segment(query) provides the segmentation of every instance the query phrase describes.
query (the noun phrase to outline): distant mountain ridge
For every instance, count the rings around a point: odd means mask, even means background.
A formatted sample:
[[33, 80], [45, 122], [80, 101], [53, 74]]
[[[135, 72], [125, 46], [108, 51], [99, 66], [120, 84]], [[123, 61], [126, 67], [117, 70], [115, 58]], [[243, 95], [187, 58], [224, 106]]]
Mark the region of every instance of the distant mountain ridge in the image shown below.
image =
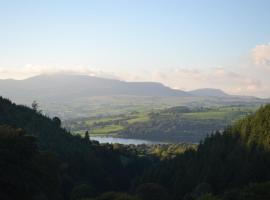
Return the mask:
[[197, 96], [201, 96], [216, 97], [226, 97], [230, 96], [230, 95], [219, 89], [207, 88], [201, 88], [203, 89], [198, 89], [190, 91], [188, 92], [191, 94]]
[[10, 94], [14, 93], [14, 90], [21, 90], [16, 92], [18, 96], [22, 95], [23, 91], [32, 93], [39, 96], [44, 95], [56, 96], [63, 95], [65, 96], [70, 95], [95, 96], [125, 95], [143, 96], [176, 97], [188, 97], [192, 96], [207, 97], [225, 97], [232, 96], [219, 89], [211, 88], [204, 88], [188, 91], [173, 89], [162, 84], [158, 82], [129, 82], [92, 76], [82, 75], [58, 74], [52, 75], [40, 75], [25, 79], [21, 80], [17, 80], [11, 79], [0, 80], [0, 88], [1, 92], [0, 95]]
[[158, 82], [130, 82], [113, 79], [110, 79], [92, 76], [83, 75], [61, 74], [53, 74], [51, 75], [40, 75], [21, 80], [9, 79], [0, 79], [0, 96], [7, 97], [15, 101], [19, 99], [23, 101], [23, 102], [35, 99], [41, 99], [57, 101], [70, 100], [80, 98], [108, 96], [126, 96], [149, 97], [192, 97], [197, 98], [206, 97], [213, 98], [218, 97], [244, 99], [260, 99], [256, 97], [236, 95], [230, 95], [219, 89], [211, 88], [204, 88], [188, 91], [173, 89]]
[[52, 75], [41, 75], [22, 80], [14, 80], [12, 79], [0, 80], [0, 96], [10, 99], [18, 104], [30, 105], [35, 100], [41, 105], [41, 109], [50, 116], [59, 116], [64, 119], [82, 117], [111, 115], [120, 114], [141, 110], [143, 111], [183, 105], [188, 106], [199, 106], [226, 105], [231, 104], [235, 105], [244, 104], [261, 104], [267, 102], [265, 100], [253, 97], [240, 96], [227, 94], [220, 90], [216, 89], [200, 89], [192, 91], [185, 91], [173, 89], [157, 82], [130, 82], [83, 75], [58, 74]]
[[75, 97], [98, 96], [126, 95], [137, 96], [149, 96], [172, 97], [190, 96], [191, 95], [187, 92], [179, 90], [175, 90], [165, 86], [163, 84], [154, 82], [127, 82], [118, 80], [108, 79], [90, 76], [80, 75], [62, 75], [59, 74], [55, 75], [42, 75], [33, 77], [23, 80], [0, 80], [0, 87], [1, 95], [10, 95], [15, 96], [22, 97], [28, 93], [41, 97], [52, 97], [57, 98], [68, 97], [77, 96]]

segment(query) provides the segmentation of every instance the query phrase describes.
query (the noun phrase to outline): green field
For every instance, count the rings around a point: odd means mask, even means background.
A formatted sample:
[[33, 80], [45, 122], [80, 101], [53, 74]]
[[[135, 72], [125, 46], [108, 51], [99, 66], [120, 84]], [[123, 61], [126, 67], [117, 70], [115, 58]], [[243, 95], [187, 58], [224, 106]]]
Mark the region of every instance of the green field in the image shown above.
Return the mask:
[[127, 120], [128, 124], [140, 123], [145, 122], [146, 122], [150, 119], [148, 115], [146, 114], [142, 114], [140, 115], [134, 117], [134, 118]]
[[228, 111], [211, 111], [207, 112], [197, 112], [189, 113], [185, 113], [184, 116], [191, 119], [207, 120], [214, 119], [227, 119], [232, 118], [235, 114], [239, 114], [238, 112]]
[[100, 117], [94, 117], [71, 120], [64, 123], [72, 133], [83, 135], [85, 131], [89, 131], [90, 135], [99, 135], [122, 136], [143, 139], [159, 139], [164, 140], [167, 138], [171, 137], [171, 140], [178, 139], [183, 134], [193, 138], [192, 140], [198, 140], [206, 135], [206, 134], [216, 130], [220, 130], [241, 118], [254, 112], [259, 107], [255, 106], [238, 106], [230, 106], [207, 108], [198, 107], [200, 108], [174, 107], [168, 109], [158, 110], [154, 110], [150, 112], [132, 112], [128, 114], [124, 114], [112, 116]]
[[146, 122], [150, 119], [147, 113], [143, 114], [139, 113], [134, 114], [134, 113], [127, 115], [120, 115], [108, 117], [97, 117], [99, 118], [90, 117], [92, 118], [74, 120], [66, 122], [65, 122], [71, 131], [72, 132], [76, 134], [84, 134], [86, 130], [87, 132], [88, 130], [91, 135], [114, 135], [123, 130], [129, 125]]
[[103, 123], [113, 121], [119, 120], [123, 119], [120, 117], [106, 117], [97, 119], [95, 118], [89, 119], [83, 122], [86, 124], [90, 126], [91, 126], [98, 123], [105, 122]]
[[235, 121], [233, 120], [238, 119], [254, 112], [257, 108], [257, 106], [251, 107], [244, 107], [240, 106], [238, 107], [223, 107], [207, 111], [199, 112], [195, 112], [187, 113], [183, 114], [183, 116], [191, 119], [204, 120], [212, 120], [210, 119], [217, 120], [222, 120], [222, 119], [226, 120], [230, 120]]
[[110, 134], [115, 133], [124, 129], [124, 127], [119, 125], [109, 125], [101, 128], [97, 128], [90, 131], [92, 132], [89, 133], [94, 134], [103, 134], [101, 135], [105, 134], [107, 135]]

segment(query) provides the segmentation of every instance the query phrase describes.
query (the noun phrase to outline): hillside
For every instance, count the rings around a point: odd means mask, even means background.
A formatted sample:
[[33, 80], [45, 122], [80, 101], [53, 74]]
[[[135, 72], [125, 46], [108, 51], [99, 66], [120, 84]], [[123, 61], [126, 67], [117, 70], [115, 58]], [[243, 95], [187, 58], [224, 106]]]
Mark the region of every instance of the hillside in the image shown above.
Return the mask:
[[[225, 130], [222, 134], [218, 132], [204, 140], [198, 147], [197, 151], [191, 151], [183, 154], [172, 160], [165, 162], [146, 171], [141, 182], [156, 182], [166, 187], [171, 189], [174, 194], [176, 199], [195, 199], [206, 193], [212, 193], [218, 195], [214, 197], [210, 195], [206, 199], [242, 200], [243, 199], [253, 200], [258, 199], [268, 199], [270, 195], [269, 191], [270, 187], [269, 183], [270, 179], [270, 155], [269, 151], [270, 145], [270, 105], [261, 108], [254, 114], [241, 120]], [[269, 182], [261, 184], [255, 184], [253, 183]]]
[[[57, 118], [50, 119], [36, 111], [24, 106], [19, 106], [6, 99], [0, 98], [0, 125], [12, 127], [11, 131], [6, 131], [10, 129], [0, 128], [0, 137], [4, 134], [10, 135], [12, 140], [16, 141], [20, 144], [17, 149], [12, 150], [12, 146], [9, 146], [5, 139], [0, 145], [0, 154], [4, 156], [6, 152], [11, 152], [5, 156], [14, 155], [21, 159], [19, 155], [29, 152], [33, 148], [46, 154], [47, 152], [51, 155], [49, 159], [53, 159], [54, 172], [58, 178], [57, 180], [51, 179], [56, 186], [54, 196], [48, 199], [69, 199], [72, 189], [82, 184], [87, 185], [92, 188], [93, 194], [108, 190], [116, 190], [125, 189], [130, 185], [129, 180], [133, 173], [128, 167], [123, 165], [120, 158], [121, 155], [114, 151], [109, 149], [105, 146], [101, 146], [95, 143], [90, 142], [88, 138], [75, 137], [65, 130], [60, 127], [61, 121]], [[32, 146], [29, 150], [26, 141], [29, 140], [15, 131], [20, 129], [24, 130], [26, 135], [33, 136], [36, 143], [32, 144], [34, 141], [30, 140]], [[4, 184], [10, 178], [3, 175], [4, 171], [0, 170], [0, 185]], [[41, 191], [37, 191], [37, 195], [50, 195], [44, 186]], [[10, 189], [6, 191], [0, 191], [0, 200], [2, 195], [17, 195], [12, 193]], [[14, 177], [14, 181], [10, 187], [20, 187]], [[0, 163], [0, 169], [4, 169], [10, 164]], [[31, 191], [27, 191], [27, 185], [25, 189], [21, 188], [22, 192], [30, 195]], [[29, 184], [33, 184], [33, 179], [29, 177]], [[19, 134], [19, 137], [12, 139], [13, 135]], [[15, 167], [24, 169], [24, 165]], [[129, 156], [124, 159], [131, 159], [133, 156]], [[43, 169], [43, 166], [34, 166], [37, 167]], [[21, 177], [26, 175], [19, 174]], [[136, 173], [141, 172], [138, 169]], [[47, 174], [52, 172], [43, 172]], [[11, 162], [9, 159], [7, 163]], [[11, 171], [16, 170], [12, 168]], [[38, 160], [37, 162], [43, 162]], [[25, 144], [26, 146], [21, 146]]]
[[[198, 147], [183, 145], [183, 147], [172, 145], [147, 147], [141, 146], [137, 149], [135, 146], [103, 145], [90, 141], [86, 134], [84, 138], [73, 136], [68, 132], [60, 127], [61, 121], [57, 118], [50, 119], [37, 111], [23, 106], [19, 106], [6, 99], [0, 98], [0, 154], [1, 158], [0, 167], [0, 198], [10, 200], [21, 198], [26, 199], [46, 199], [59, 200], [63, 199], [78, 200], [86, 199], [103, 200], [162, 200], [166, 199], [173, 200], [199, 200], [203, 199], [214, 200], [246, 200], [269, 199], [270, 179], [270, 155], [269, 150], [270, 142], [270, 105], [261, 108], [254, 114], [241, 120], [221, 133], [217, 132], [200, 143]], [[161, 155], [162, 160], [157, 159], [155, 155]], [[153, 152], [153, 156], [145, 152]]]
[[198, 143], [208, 135], [217, 130], [221, 130], [235, 121], [252, 113], [259, 107], [257, 106], [227, 106], [215, 108], [206, 108], [202, 107], [198, 108], [191, 108], [183, 106], [176, 107], [172, 107], [168, 109], [164, 109], [141, 113], [135, 112], [126, 114], [104, 117], [91, 117], [64, 121], [64, 126], [74, 134], [84, 134], [85, 131], [89, 131], [90, 135], [99, 136], [115, 136], [127, 138], [141, 139], [145, 140], [165, 142], [181, 142]]
[[0, 80], [0, 95], [4, 96], [19, 104], [30, 106], [34, 99], [39, 103], [43, 112], [52, 117], [56, 115], [64, 119], [79, 118], [84, 117], [105, 116], [129, 113], [135, 111], [150, 111], [154, 109], [166, 108], [176, 106], [216, 106], [248, 104], [257, 105], [264, 104], [267, 100], [250, 97], [226, 95], [221, 90], [209, 89], [205, 89], [188, 92], [169, 88], [160, 83], [152, 82], [131, 82], [80, 75], [56, 74], [52, 75], [42, 75], [33, 77], [23, 80]]
[[192, 108], [192, 109], [185, 107], [174, 107], [167, 109], [150, 113], [147, 121], [135, 123], [131, 124], [124, 129], [120, 131], [120, 136], [127, 137], [145, 139], [161, 141], [179, 142], [198, 143], [206, 137], [211, 134], [217, 130], [222, 130], [226, 127], [230, 125], [237, 120], [242, 118], [248, 115], [253, 112], [256, 107], [252, 107], [236, 106], [235, 107], [227, 106], [228, 107], [212, 108]]
[[[55, 101], [62, 101], [66, 98], [72, 98], [70, 99], [78, 98], [98, 96], [119, 96], [123, 95], [134, 96], [146, 96], [169, 97], [175, 97], [188, 96], [190, 95], [186, 92], [178, 90], [174, 90], [159, 83], [151, 82], [128, 82], [110, 79], [101, 78], [92, 76], [78, 75], [58, 74], [53, 75], [41, 75], [33, 77], [23, 80], [1, 80], [0, 85], [1, 95], [9, 96], [13, 97], [17, 99], [21, 99], [25, 100], [29, 99], [29, 95], [42, 99], [47, 98], [51, 99]], [[21, 91], [18, 94], [17, 91]]]
[[231, 95], [227, 94], [221, 90], [219, 89], [205, 88], [201, 88], [203, 89], [200, 89], [189, 91], [189, 93], [196, 96], [207, 97], [227, 97]]

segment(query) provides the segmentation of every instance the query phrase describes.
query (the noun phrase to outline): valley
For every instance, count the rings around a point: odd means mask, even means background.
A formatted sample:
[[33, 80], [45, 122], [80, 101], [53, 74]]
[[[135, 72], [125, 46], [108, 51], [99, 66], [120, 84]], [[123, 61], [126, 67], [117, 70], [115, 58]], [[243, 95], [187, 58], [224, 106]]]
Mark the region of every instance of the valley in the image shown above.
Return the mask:
[[210, 88], [203, 88], [192, 91], [186, 91], [173, 89], [157, 82], [130, 82], [113, 79], [109, 79], [91, 76], [68, 74], [52, 74], [50, 75], [45, 74], [21, 80], [6, 79], [8, 80], [0, 80], [0, 87], [1, 95], [19, 104], [30, 106], [34, 100], [38, 102], [40, 110], [45, 114], [51, 117], [57, 116], [64, 120], [98, 117], [104, 117], [122, 115], [128, 115], [133, 112], [137, 112], [145, 114], [157, 109], [159, 110], [179, 106], [185, 106], [191, 108], [201, 108], [199, 107], [214, 108], [228, 106], [237, 106], [241, 105], [246, 106], [262, 105], [270, 102], [270, 100], [251, 96], [244, 96], [227, 94], [221, 90]]
[[34, 0], [18, 1], [0, 1], [0, 196], [0, 200], [270, 200], [270, 49], [270, 0], [251, 1], [205, 0], [201, 1], [179, 0], [95, 0], [58, 1], [52, 0], [40, 1]]
[[[0, 167], [1, 183], [2, 187], [0, 195], [4, 199], [17, 199], [21, 196], [34, 200], [38, 196], [43, 196], [49, 199], [60, 200], [64, 199], [79, 200], [85, 199], [102, 200], [160, 200], [168, 199], [173, 200], [184, 200], [188, 198], [194, 200], [229, 200], [233, 199], [242, 200], [242, 195], [249, 196], [248, 200], [269, 199], [269, 168], [270, 164], [269, 147], [269, 121], [270, 105], [262, 106], [255, 111], [256, 107], [244, 106], [236, 106], [213, 108], [200, 108], [176, 107], [154, 111], [150, 113], [133, 113], [128, 116], [119, 116], [81, 120], [79, 124], [89, 127], [111, 126], [95, 135], [111, 134], [120, 130], [111, 128], [118, 123], [122, 126], [121, 135], [126, 123], [131, 132], [126, 134], [134, 133], [130, 127], [134, 126], [144, 134], [153, 129], [153, 135], [159, 134], [154, 131], [161, 130], [162, 135], [165, 130], [169, 130], [167, 134], [172, 134], [175, 126], [178, 131], [184, 121], [186, 131], [189, 123], [194, 127], [190, 131], [198, 130], [206, 127], [232, 123], [230, 127], [225, 127], [206, 137], [198, 144], [185, 143], [165, 144], [152, 143], [151, 145], [142, 143], [134, 144], [134, 142], [127, 144], [112, 143], [108, 142], [100, 143], [89, 138], [87, 134], [74, 134], [61, 127], [61, 120], [55, 117], [49, 118], [37, 110], [13, 103], [9, 99], [0, 98], [0, 150], [1, 158]], [[156, 124], [159, 120], [164, 124]], [[15, 189], [15, 193], [10, 188]]]
[[203, 107], [198, 108], [181, 106], [164, 109], [157, 109], [150, 112], [135, 112], [113, 116], [84, 118], [64, 121], [64, 125], [68, 130], [74, 134], [84, 135], [87, 130], [91, 137], [96, 136], [109, 136], [117, 138], [125, 138], [142, 139], [151, 141], [170, 142], [170, 143], [183, 142], [198, 143], [208, 135], [212, 134], [216, 131], [220, 131], [234, 122], [254, 112], [259, 108], [259, 105], [240, 105], [236, 106], [228, 106], [207, 108]]

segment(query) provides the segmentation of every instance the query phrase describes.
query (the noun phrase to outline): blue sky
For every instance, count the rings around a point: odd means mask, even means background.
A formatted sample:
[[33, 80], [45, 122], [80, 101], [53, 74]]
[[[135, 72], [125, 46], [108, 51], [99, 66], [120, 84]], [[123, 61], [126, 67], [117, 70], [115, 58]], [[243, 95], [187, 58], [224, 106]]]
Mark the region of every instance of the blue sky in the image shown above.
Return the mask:
[[[38, 72], [59, 70], [90, 71], [99, 75], [113, 76], [128, 80], [139, 80], [160, 81], [169, 86], [182, 89], [193, 89], [201, 85], [207, 87], [214, 86], [215, 82], [203, 81], [196, 84], [189, 84], [188, 80], [197, 73], [204, 74], [202, 79], [206, 79], [217, 71], [228, 74], [233, 73], [244, 77], [250, 81], [236, 84], [238, 89], [229, 84], [223, 83], [216, 86], [233, 93], [254, 94], [261, 96], [270, 95], [270, 89], [262, 88], [252, 91], [247, 89], [249, 83], [259, 82], [256, 87], [261, 87], [268, 84], [265, 73], [269, 67], [268, 48], [270, 40], [269, 10], [270, 6], [270, 0], [162, 0], [84, 0], [60, 0], [30, 1], [0, 0], [0, 78], [13, 78], [26, 76], [29, 69]], [[258, 65], [268, 65], [259, 68], [263, 71], [257, 75], [258, 62], [254, 64], [254, 56], [251, 55], [258, 46], [266, 62]], [[171, 74], [175, 76], [175, 71], [180, 72], [179, 77], [169, 78]], [[175, 80], [184, 79], [184, 75], [187, 80], [182, 82]]]

